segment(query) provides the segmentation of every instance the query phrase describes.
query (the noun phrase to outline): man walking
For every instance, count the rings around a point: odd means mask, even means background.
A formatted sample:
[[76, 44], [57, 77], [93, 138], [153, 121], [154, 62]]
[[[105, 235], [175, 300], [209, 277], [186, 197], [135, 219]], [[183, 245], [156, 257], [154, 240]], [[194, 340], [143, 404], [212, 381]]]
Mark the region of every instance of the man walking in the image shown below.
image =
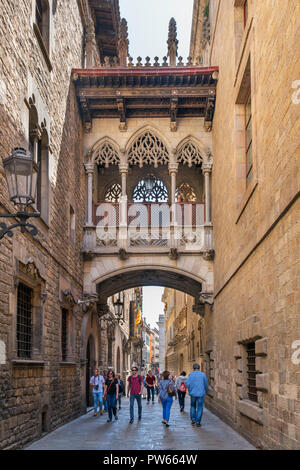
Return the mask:
[[90, 382], [90, 387], [91, 385], [93, 391], [94, 407], [94, 416], [97, 416], [98, 406], [98, 402], [99, 404], [99, 411], [100, 415], [103, 415], [102, 407], [103, 391], [103, 385], [105, 381], [102, 375], [99, 375], [99, 373], [98, 369], [95, 369], [94, 374], [95, 375], [91, 377]]
[[152, 405], [154, 402], [154, 395], [155, 389], [156, 379], [152, 372], [152, 370], [149, 370], [145, 380], [147, 389], [147, 404], [151, 403], [150, 402], [150, 396], [152, 396]]
[[191, 399], [190, 411], [191, 423], [194, 427], [195, 423], [199, 427], [201, 426], [201, 422], [203, 411], [204, 401], [205, 395], [209, 389], [207, 378], [205, 374], [200, 371], [200, 364], [194, 364], [193, 367], [194, 370], [189, 376], [185, 383], [188, 389]]
[[119, 410], [121, 409], [121, 401], [122, 395], [125, 395], [125, 386], [123, 380], [121, 379], [121, 375], [117, 375], [118, 382], [119, 386], [119, 394], [118, 396]]
[[133, 423], [134, 419], [134, 402], [136, 399], [138, 406], [138, 421], [142, 420], [141, 419], [142, 413], [142, 409], [141, 398], [143, 390], [143, 379], [138, 373], [138, 368], [134, 365], [131, 370], [132, 375], [128, 377], [128, 391], [127, 396], [131, 395], [130, 396], [130, 419], [129, 423]]

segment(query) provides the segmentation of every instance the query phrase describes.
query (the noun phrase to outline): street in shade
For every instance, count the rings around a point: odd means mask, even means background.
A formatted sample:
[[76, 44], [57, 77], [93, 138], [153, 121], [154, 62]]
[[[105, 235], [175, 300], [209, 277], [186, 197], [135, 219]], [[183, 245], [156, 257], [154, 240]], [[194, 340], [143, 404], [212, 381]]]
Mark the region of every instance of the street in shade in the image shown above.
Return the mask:
[[135, 417], [133, 425], [129, 423], [129, 401], [126, 397], [122, 402], [122, 407], [118, 414], [119, 420], [107, 424], [107, 413], [93, 417], [93, 410], [73, 421], [48, 434], [28, 447], [29, 450], [165, 450], [255, 450], [251, 444], [217, 417], [206, 409], [204, 411], [201, 428], [192, 427], [189, 415], [189, 402], [187, 398], [185, 411], [180, 413], [178, 402], [174, 401], [171, 410], [170, 427], [166, 428], [162, 421], [162, 406], [156, 402], [148, 404], [143, 399], [143, 414], [141, 422], [137, 421], [137, 408], [135, 408]]

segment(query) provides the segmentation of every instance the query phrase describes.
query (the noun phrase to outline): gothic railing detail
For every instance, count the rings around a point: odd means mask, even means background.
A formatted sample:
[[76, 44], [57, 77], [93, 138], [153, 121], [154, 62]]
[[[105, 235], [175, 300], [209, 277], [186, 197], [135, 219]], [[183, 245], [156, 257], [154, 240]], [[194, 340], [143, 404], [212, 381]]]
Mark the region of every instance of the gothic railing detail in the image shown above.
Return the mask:
[[201, 203], [195, 202], [191, 203], [131, 203], [123, 205], [122, 203], [99, 203], [94, 206], [93, 226], [85, 227], [85, 237], [84, 248], [85, 252], [102, 251], [108, 249], [112, 250], [149, 249], [170, 249], [180, 251], [196, 251], [211, 254], [213, 248], [212, 243], [212, 226], [205, 225], [205, 206]]

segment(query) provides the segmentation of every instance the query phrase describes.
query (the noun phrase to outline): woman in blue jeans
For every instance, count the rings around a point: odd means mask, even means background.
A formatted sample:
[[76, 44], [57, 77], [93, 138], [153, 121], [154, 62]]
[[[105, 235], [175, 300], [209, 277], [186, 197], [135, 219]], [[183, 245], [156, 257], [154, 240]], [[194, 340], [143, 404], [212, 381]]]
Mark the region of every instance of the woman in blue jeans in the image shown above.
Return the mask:
[[[158, 401], [161, 402], [163, 409], [163, 418], [162, 423], [169, 427], [170, 412], [173, 402], [173, 397], [174, 395], [177, 400], [176, 390], [174, 384], [170, 378], [169, 380], [169, 375], [170, 375], [169, 371], [164, 371], [162, 374], [163, 378], [160, 380], [158, 388]], [[172, 396], [169, 395], [170, 390], [174, 394]]]
[[117, 403], [119, 392], [119, 386], [118, 381], [115, 377], [115, 373], [114, 372], [110, 370], [108, 373], [107, 378], [105, 382], [105, 398], [107, 402], [108, 408], [108, 418], [107, 422], [111, 422], [112, 420], [112, 413], [114, 416], [116, 421], [117, 419], [118, 421], [117, 410]]

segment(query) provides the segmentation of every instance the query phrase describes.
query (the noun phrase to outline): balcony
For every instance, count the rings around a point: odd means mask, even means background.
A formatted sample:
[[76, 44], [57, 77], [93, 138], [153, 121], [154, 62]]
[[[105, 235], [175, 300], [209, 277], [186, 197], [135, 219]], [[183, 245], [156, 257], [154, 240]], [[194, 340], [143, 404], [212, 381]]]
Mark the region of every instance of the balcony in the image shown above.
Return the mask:
[[119, 203], [102, 203], [94, 204], [93, 211], [93, 224], [84, 228], [84, 253], [114, 254], [124, 250], [129, 253], [144, 252], [169, 252], [174, 249], [173, 253], [195, 252], [200, 253], [213, 250], [212, 231], [212, 224], [205, 224], [205, 204], [196, 202], [180, 203], [128, 203], [123, 201]]

